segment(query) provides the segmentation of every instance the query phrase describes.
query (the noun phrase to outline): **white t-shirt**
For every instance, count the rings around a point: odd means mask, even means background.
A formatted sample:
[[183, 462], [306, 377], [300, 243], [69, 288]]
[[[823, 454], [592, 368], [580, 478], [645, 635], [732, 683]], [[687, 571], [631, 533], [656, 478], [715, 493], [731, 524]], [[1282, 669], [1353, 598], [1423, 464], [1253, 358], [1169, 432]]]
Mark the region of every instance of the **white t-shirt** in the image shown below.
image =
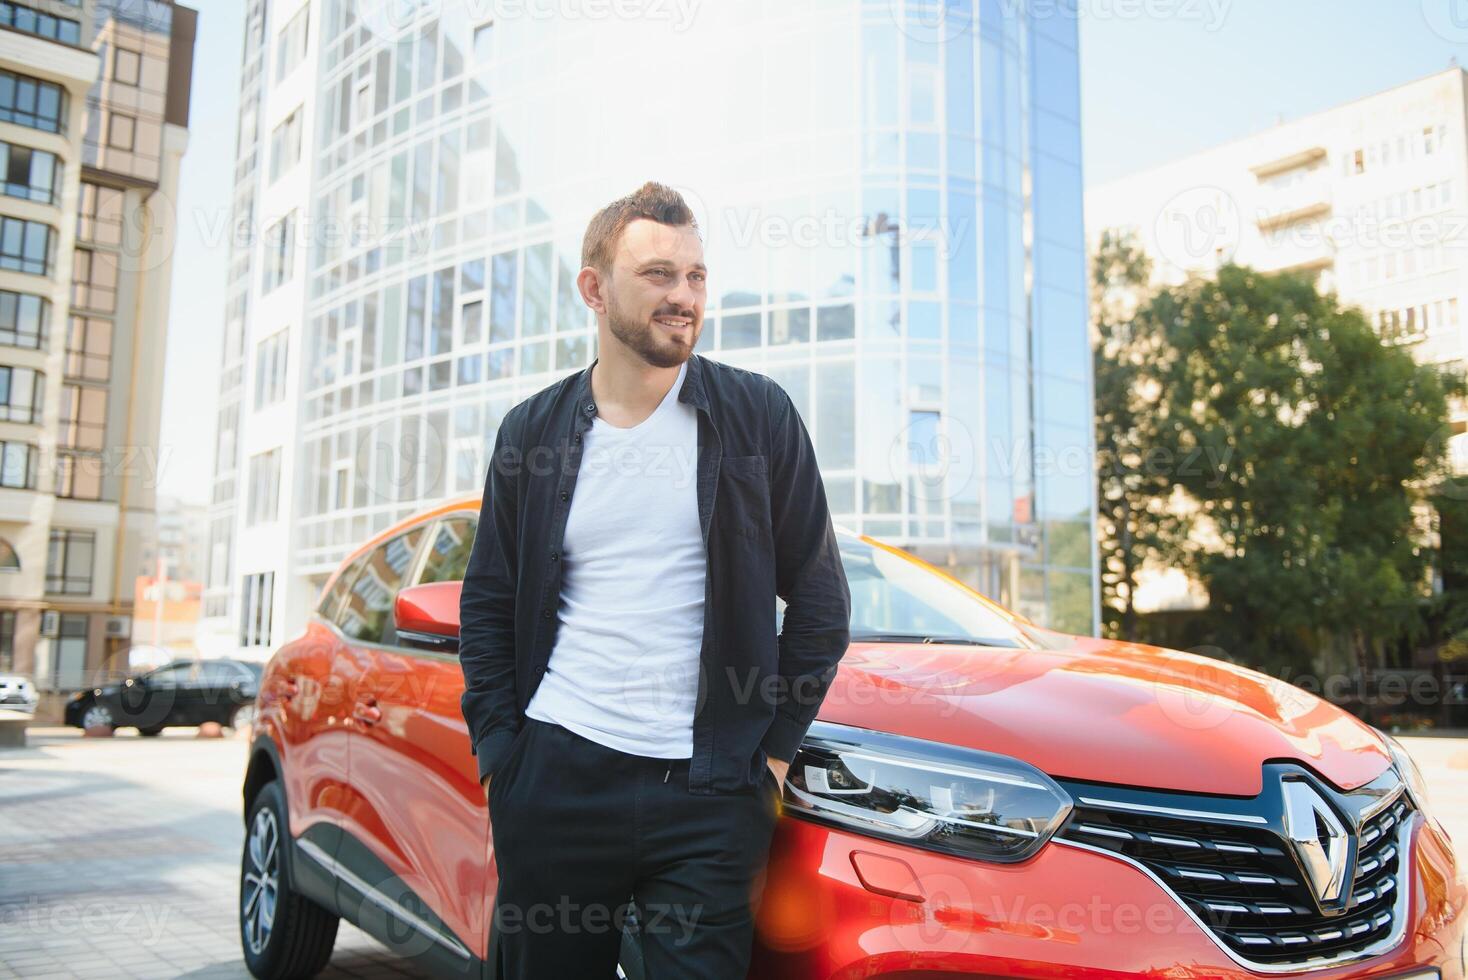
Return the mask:
[[596, 416], [587, 432], [561, 551], [563, 567], [558, 631], [545, 674], [526, 709], [527, 716], [556, 723], [584, 737], [623, 752], [661, 758], [690, 758], [703, 628], [706, 562], [697, 504], [697, 409], [677, 400], [688, 368], [685, 361], [668, 393], [650, 416], [632, 428], [619, 428]]

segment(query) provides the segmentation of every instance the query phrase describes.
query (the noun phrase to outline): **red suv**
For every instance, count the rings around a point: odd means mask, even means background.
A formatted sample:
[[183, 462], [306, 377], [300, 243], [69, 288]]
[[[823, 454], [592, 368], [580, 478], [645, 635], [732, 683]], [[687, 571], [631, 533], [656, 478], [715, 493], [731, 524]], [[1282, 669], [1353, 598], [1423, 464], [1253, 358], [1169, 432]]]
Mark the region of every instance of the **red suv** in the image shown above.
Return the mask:
[[[1319, 698], [1256, 671], [1181, 652], [1053, 633], [1004, 610], [936, 568], [868, 538], [842, 532], [839, 541], [853, 600], [851, 648], [789, 774], [760, 904], [751, 976], [763, 978], [1056, 977], [1465, 977], [1467, 886], [1443, 826], [1428, 812], [1421, 776], [1396, 741]], [[391, 528], [348, 558], [328, 583], [306, 630], [275, 653], [263, 677], [243, 793], [246, 830], [239, 897], [242, 940], [248, 969], [260, 978], [311, 976], [327, 963], [342, 916], [435, 976], [494, 977], [490, 917], [497, 871], [485, 801], [460, 708], [462, 677], [456, 657], [460, 584], [480, 512], [478, 497], [459, 499]], [[641, 975], [635, 922], [624, 933], [621, 975]]]

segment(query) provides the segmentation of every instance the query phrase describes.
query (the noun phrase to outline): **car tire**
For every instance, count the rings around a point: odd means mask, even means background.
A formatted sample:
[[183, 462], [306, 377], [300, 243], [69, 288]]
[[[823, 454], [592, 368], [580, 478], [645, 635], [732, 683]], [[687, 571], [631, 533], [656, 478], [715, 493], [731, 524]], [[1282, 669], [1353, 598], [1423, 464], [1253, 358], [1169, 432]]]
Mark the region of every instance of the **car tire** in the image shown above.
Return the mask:
[[93, 704], [85, 709], [80, 720], [80, 727], [84, 729], [104, 729], [111, 733], [116, 728], [115, 718], [111, 710], [104, 704]]
[[263, 786], [250, 806], [241, 863], [239, 914], [242, 948], [247, 968], [259, 980], [283, 980], [315, 977], [329, 962], [340, 922], [340, 918], [289, 887], [290, 840], [285, 802], [278, 782], [273, 781]]
[[151, 727], [139, 727], [138, 731], [141, 736], [148, 737], [154, 737], [160, 735], [164, 729], [164, 726], [153, 726]]

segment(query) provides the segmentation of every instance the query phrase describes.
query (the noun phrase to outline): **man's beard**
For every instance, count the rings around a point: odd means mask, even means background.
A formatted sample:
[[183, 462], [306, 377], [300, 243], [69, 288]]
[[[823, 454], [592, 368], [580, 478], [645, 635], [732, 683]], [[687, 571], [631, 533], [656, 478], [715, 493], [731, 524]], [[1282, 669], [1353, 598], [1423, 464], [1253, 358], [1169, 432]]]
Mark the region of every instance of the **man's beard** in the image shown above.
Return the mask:
[[[690, 343], [686, 346], [675, 338], [661, 339], [658, 335], [656, 327], [650, 322], [638, 322], [623, 316], [615, 303], [608, 299], [608, 324], [613, 335], [636, 353], [649, 364], [655, 367], [677, 367], [691, 356], [693, 346], [697, 341], [701, 324], [695, 324], [690, 330]], [[660, 311], [657, 315], [690, 316], [686, 313]]]

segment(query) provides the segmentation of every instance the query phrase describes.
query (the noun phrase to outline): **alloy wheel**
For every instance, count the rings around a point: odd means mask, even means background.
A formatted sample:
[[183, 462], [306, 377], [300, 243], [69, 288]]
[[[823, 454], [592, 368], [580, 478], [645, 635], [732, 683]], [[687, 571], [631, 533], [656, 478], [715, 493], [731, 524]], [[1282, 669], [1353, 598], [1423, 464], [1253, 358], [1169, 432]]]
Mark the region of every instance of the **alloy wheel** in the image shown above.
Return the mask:
[[248, 844], [249, 866], [245, 871], [241, 902], [241, 912], [246, 938], [252, 952], [258, 954], [266, 947], [273, 927], [280, 875], [279, 830], [275, 815], [269, 808], [263, 808], [258, 811], [252, 824]]
[[82, 719], [82, 728], [109, 727], [114, 726], [114, 720], [111, 711], [104, 705], [92, 705], [85, 710]]

